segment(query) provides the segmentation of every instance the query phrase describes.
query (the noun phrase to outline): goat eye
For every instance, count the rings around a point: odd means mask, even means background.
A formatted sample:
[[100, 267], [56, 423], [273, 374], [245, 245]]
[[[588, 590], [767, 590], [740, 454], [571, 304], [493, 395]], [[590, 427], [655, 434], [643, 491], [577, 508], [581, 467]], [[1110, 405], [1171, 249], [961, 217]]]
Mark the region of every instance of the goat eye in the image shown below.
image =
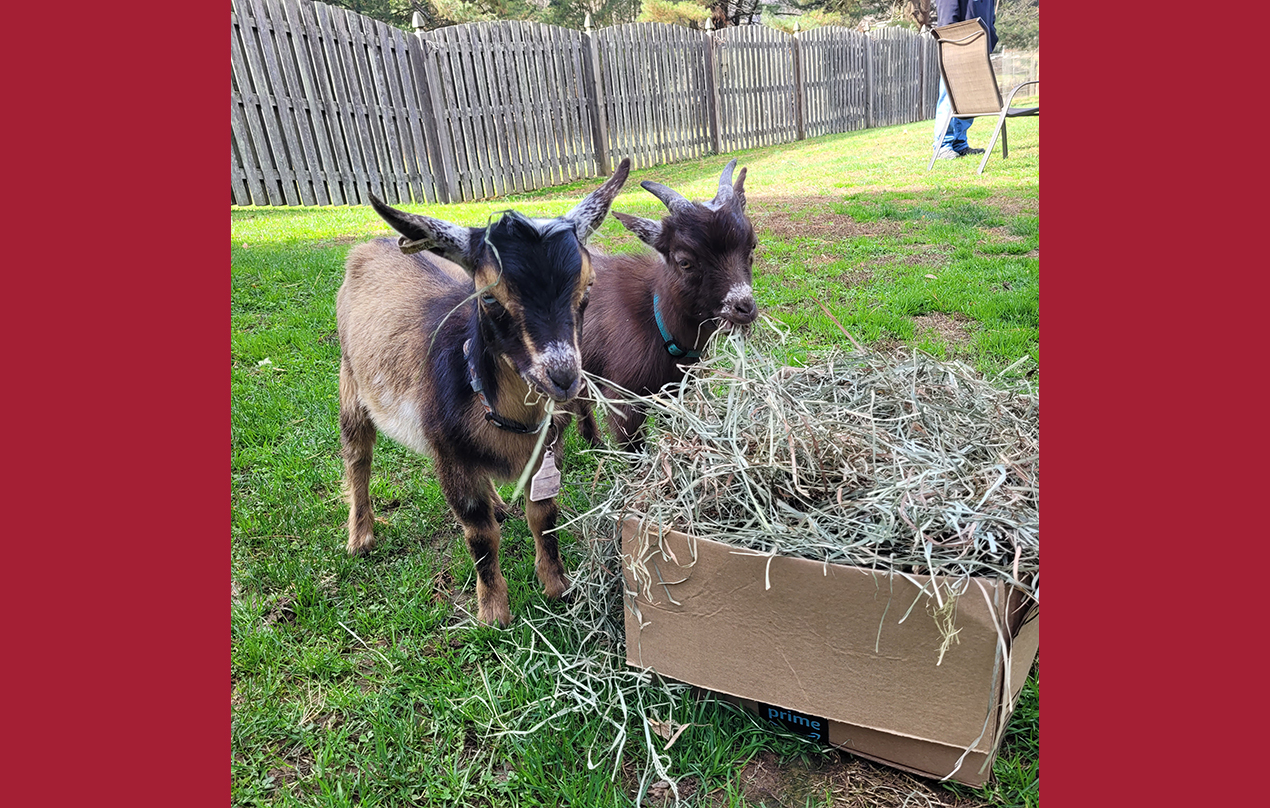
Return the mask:
[[678, 264], [679, 268], [686, 271], [692, 268], [692, 263], [685, 259], [679, 259]]
[[490, 295], [485, 295], [481, 296], [481, 302], [487, 306], [493, 306], [498, 304], [497, 300], [494, 296]]

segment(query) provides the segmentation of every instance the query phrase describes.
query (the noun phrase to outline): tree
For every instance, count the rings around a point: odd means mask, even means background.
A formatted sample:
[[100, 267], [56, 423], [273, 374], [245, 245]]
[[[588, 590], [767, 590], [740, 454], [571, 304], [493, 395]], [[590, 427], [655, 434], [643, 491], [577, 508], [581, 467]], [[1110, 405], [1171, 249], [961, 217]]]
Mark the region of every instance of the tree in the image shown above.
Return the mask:
[[711, 13], [709, 7], [698, 0], [688, 0], [684, 2], [676, 2], [676, 0], [643, 0], [638, 22], [656, 22], [683, 26], [696, 30], [704, 29]]
[[411, 19], [414, 12], [418, 11], [429, 18], [433, 13], [428, 4], [419, 0], [321, 0], [329, 5], [347, 9], [357, 13], [406, 30], [412, 30]]
[[934, 0], [908, 0], [905, 11], [907, 18], [913, 22], [919, 30], [924, 31], [935, 27], [937, 15]]
[[594, 26], [599, 27], [634, 21], [640, 13], [640, 0], [321, 0], [329, 4], [344, 8], [408, 31], [413, 30], [412, 19], [415, 12], [419, 13], [427, 30], [455, 24], [492, 20], [529, 20], [577, 29], [583, 29], [586, 15], [591, 14]]
[[1039, 0], [999, 0], [996, 12], [996, 28], [1002, 48], [1023, 49], [1039, 48]]

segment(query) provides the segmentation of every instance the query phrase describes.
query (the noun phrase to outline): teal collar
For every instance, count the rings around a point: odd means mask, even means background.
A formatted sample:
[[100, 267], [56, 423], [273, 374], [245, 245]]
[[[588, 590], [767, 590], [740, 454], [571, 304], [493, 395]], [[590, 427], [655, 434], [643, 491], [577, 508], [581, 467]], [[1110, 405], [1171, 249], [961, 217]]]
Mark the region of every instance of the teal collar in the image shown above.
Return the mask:
[[663, 339], [665, 349], [672, 357], [679, 358], [683, 357], [692, 358], [701, 358], [702, 352], [693, 350], [687, 350], [680, 346], [669, 333], [666, 327], [659, 308], [659, 296], [655, 293], [653, 299], [653, 305], [656, 324]]

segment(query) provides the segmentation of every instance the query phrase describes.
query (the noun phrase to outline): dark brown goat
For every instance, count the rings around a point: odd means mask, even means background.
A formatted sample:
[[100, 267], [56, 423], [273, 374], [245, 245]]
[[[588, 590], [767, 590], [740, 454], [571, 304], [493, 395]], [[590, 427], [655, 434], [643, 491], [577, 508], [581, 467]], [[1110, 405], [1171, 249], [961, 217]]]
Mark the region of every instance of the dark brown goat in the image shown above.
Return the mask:
[[[732, 185], [733, 159], [722, 172], [716, 196], [708, 203], [694, 203], [664, 185], [648, 181], [640, 184], [668, 207], [668, 214], [660, 222], [614, 212], [614, 216], [656, 252], [633, 256], [594, 256], [596, 281], [585, 322], [582, 343], [584, 370], [640, 395], [647, 395], [684, 378], [683, 366], [696, 362], [709, 337], [720, 327], [747, 327], [759, 314], [752, 293], [752, 255], [757, 243], [753, 227], [745, 213], [744, 167]], [[620, 447], [636, 452], [643, 446], [642, 427], [647, 416], [637, 408], [623, 404], [609, 414], [608, 423]], [[574, 404], [579, 413], [579, 431], [593, 446], [601, 443], [591, 407], [581, 399]]]
[[[547, 419], [547, 400], [570, 402], [581, 388], [580, 330], [594, 273], [585, 243], [603, 220], [630, 170], [625, 159], [613, 176], [562, 218], [533, 220], [510, 210], [485, 228], [471, 228], [397, 210], [371, 197], [377, 213], [402, 236], [396, 242], [382, 238], [354, 248], [347, 258], [345, 279], [337, 298], [337, 321], [341, 347], [340, 428], [350, 508], [348, 552], [363, 553], [373, 545], [373, 516], [367, 487], [377, 429], [413, 450], [433, 456], [442, 493], [461, 524], [477, 573], [478, 616], [482, 622], [507, 626], [511, 618], [507, 587], [499, 566], [500, 522], [507, 512], [491, 480], [514, 481], [530, 461], [543, 428], [552, 430], [534, 471], [547, 475], [561, 450], [566, 414]], [[548, 485], [526, 496], [525, 512], [536, 544], [536, 573], [550, 597], [563, 597], [570, 584], [562, 566], [553, 529], [559, 512]]]

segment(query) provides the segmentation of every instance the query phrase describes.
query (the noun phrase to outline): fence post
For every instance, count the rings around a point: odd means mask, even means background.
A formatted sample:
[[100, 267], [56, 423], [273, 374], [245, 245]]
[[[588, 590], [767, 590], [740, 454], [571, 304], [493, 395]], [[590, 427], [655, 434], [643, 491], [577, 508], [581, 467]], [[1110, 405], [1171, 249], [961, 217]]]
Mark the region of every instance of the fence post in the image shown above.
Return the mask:
[[602, 76], [597, 43], [594, 36], [591, 14], [588, 12], [585, 17], [583, 36], [587, 49], [588, 57], [584, 61], [584, 72], [590, 88], [587, 102], [591, 120], [592, 134], [596, 151], [595, 158], [600, 177], [612, 174], [612, 163], [609, 152], [609, 140], [606, 116], [607, 106], [603, 88]]
[[865, 70], [866, 92], [866, 128], [874, 128], [874, 101], [876, 90], [874, 83], [874, 45], [873, 38], [866, 33], [865, 40]]
[[801, 45], [799, 36], [800, 28], [799, 23], [795, 21], [794, 33], [791, 38], [793, 53], [794, 90], [794, 111], [796, 131], [796, 140], [805, 140], [805, 125], [804, 94], [801, 53]]
[[927, 54], [926, 39], [924, 33], [919, 33], [919, 42], [920, 46], [919, 53], [918, 98], [918, 120], [926, 120], [926, 109], [927, 105], [926, 98]]
[[710, 136], [713, 153], [718, 154], [723, 153], [720, 93], [720, 81], [721, 77], [719, 48], [721, 44], [716, 39], [717, 34], [713, 29], [712, 19], [707, 17], [704, 35], [705, 69], [707, 92], [707, 109], [710, 128]]
[[454, 150], [448, 127], [442, 125], [446, 119], [441, 104], [442, 95], [436, 74], [432, 50], [434, 46], [423, 27], [424, 21], [419, 12], [414, 12], [412, 22], [417, 46], [410, 49], [417, 75], [422, 79], [419, 89], [424, 126], [428, 131], [425, 136], [428, 152], [427, 157], [433, 168], [433, 178], [439, 200], [444, 203], [458, 201], [455, 192], [458, 188], [453, 154]]

